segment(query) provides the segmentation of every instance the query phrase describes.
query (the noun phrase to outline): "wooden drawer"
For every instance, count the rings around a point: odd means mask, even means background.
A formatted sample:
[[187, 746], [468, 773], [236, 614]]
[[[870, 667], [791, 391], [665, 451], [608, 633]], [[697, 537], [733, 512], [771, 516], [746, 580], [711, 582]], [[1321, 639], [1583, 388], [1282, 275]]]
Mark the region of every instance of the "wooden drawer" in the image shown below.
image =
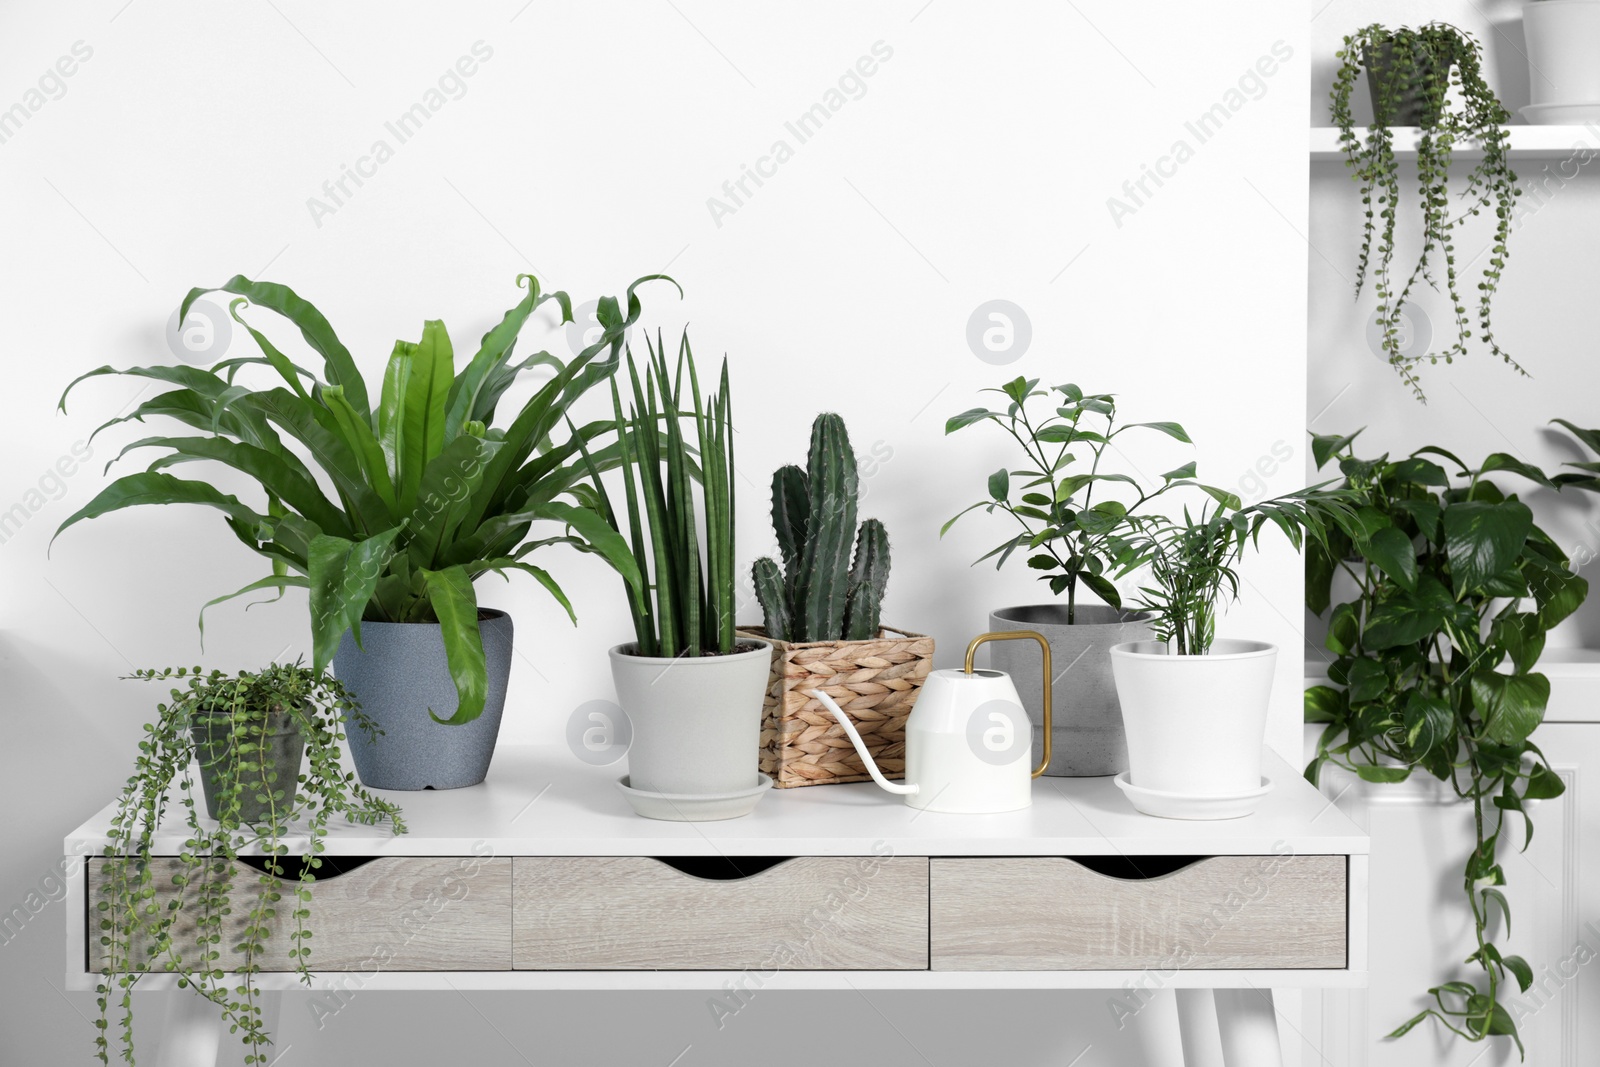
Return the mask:
[[515, 858], [515, 968], [535, 970], [748, 969], [773, 970], [926, 969], [928, 965], [928, 859], [867, 856], [759, 860], [669, 861], [647, 858]]
[[[318, 871], [307, 926], [312, 932], [310, 965], [313, 971], [456, 971], [503, 970], [511, 968], [512, 900], [512, 861], [508, 858], [466, 857], [391, 857], [371, 860], [333, 877]], [[234, 869], [232, 913], [225, 918], [219, 966], [229, 970], [241, 964], [243, 955], [235, 950], [256, 897], [258, 872], [240, 863]], [[291, 971], [295, 904], [292, 881], [285, 883], [258, 965], [265, 971]], [[91, 971], [105, 966], [97, 906], [106, 876], [107, 860], [90, 861], [89, 935]], [[158, 859], [154, 876], [157, 904], [169, 902], [177, 892], [170, 878], [183, 869], [178, 859]], [[186, 961], [195, 959], [191, 919], [174, 936]]]
[[[1342, 968], [1346, 966], [1347, 861], [1345, 856], [1211, 856], [1153, 878], [1120, 878], [1066, 858], [933, 858], [930, 869], [932, 970], [1091, 970], [1151, 967], [1195, 969], [1296, 968]], [[1147, 872], [1159, 868], [1160, 857], [1143, 864], [1136, 858], [1131, 865]]]

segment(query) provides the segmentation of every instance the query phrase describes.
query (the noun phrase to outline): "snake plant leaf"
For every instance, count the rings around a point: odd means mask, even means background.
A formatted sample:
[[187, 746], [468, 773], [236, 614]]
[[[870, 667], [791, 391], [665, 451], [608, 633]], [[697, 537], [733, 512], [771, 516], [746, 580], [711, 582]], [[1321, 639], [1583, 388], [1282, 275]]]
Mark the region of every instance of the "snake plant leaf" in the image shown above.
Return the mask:
[[184, 320], [196, 299], [210, 292], [224, 291], [246, 298], [251, 303], [271, 310], [288, 319], [299, 328], [304, 340], [326, 360], [324, 374], [329, 384], [343, 386], [351, 405], [365, 417], [370, 418], [370, 406], [364, 381], [352, 357], [321, 312], [286, 286], [274, 283], [256, 282], [237, 274], [221, 286], [210, 289], [197, 287], [184, 298], [179, 310], [179, 322]]
[[254, 526], [269, 524], [268, 518], [252, 510], [232, 495], [223, 493], [207, 483], [181, 479], [162, 473], [143, 472], [125, 476], [111, 483], [86, 505], [59, 525], [51, 543], [65, 530], [81, 521], [94, 518], [129, 507], [157, 504], [196, 504], [216, 508], [235, 520]]
[[313, 538], [309, 546], [308, 561], [314, 668], [319, 672], [330, 663], [344, 633], [350, 631], [359, 648], [361, 644], [360, 624], [363, 614], [389, 559], [394, 553], [394, 543], [402, 528], [396, 526], [365, 540], [355, 541], [323, 534]]
[[474, 720], [482, 714], [487, 696], [486, 659], [478, 617], [478, 606], [471, 578], [462, 567], [456, 566], [437, 571], [422, 571], [429, 602], [439, 623], [448, 667], [456, 688], [458, 700], [456, 710], [447, 718], [441, 718], [430, 707], [429, 716], [436, 722], [446, 725], [461, 725]]

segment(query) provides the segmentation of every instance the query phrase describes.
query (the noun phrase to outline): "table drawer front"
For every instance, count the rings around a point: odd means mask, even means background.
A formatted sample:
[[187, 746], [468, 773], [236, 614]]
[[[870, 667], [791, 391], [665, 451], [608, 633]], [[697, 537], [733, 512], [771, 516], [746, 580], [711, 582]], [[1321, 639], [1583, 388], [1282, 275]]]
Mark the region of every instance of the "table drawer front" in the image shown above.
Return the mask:
[[790, 858], [748, 877], [727, 879], [695, 877], [655, 858], [515, 858], [515, 967], [533, 970], [749, 969], [768, 970], [926, 969], [928, 965], [928, 859], [868, 856]]
[[[390, 857], [372, 860], [334, 877], [318, 874], [305, 926], [312, 932], [310, 966], [316, 972], [507, 970], [511, 967], [512, 903], [512, 861], [508, 858], [460, 857]], [[237, 863], [233, 871], [232, 913], [225, 918], [219, 966], [232, 970], [244, 961], [236, 948], [257, 896], [258, 871]], [[293, 881], [285, 881], [258, 965], [265, 971], [292, 971], [296, 899]], [[105, 859], [90, 862], [89, 937], [92, 971], [105, 966], [97, 906], [107, 876]], [[178, 893], [170, 879], [183, 868], [177, 858], [153, 860], [157, 903], [164, 905]], [[192, 918], [181, 923], [175, 937], [181, 955], [191, 963], [195, 958]], [[194, 889], [188, 890], [186, 910], [194, 903]]]
[[1340, 968], [1347, 967], [1347, 861], [1345, 856], [1213, 856], [1156, 878], [1126, 879], [1098, 873], [1068, 858], [933, 858], [930, 869], [932, 970], [1092, 970], [1155, 967], [1193, 969]]

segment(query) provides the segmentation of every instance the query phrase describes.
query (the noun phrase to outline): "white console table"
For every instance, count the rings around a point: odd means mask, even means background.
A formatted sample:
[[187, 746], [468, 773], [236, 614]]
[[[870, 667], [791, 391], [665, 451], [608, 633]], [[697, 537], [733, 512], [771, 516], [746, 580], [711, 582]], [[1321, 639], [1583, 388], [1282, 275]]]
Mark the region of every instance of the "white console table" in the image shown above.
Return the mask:
[[[662, 823], [634, 816], [613, 783], [623, 768], [585, 766], [560, 747], [502, 747], [483, 786], [455, 791], [388, 794], [402, 805], [410, 833], [335, 824], [323, 855], [348, 869], [317, 881], [313, 909], [315, 989], [463, 990], [994, 989], [1177, 989], [1186, 1063], [1217, 1063], [1217, 1033], [1226, 1067], [1278, 1067], [1280, 1060], [1272, 988], [1360, 987], [1366, 983], [1367, 837], [1293, 768], [1269, 752], [1264, 769], [1276, 785], [1258, 813], [1230, 822], [1178, 822], [1137, 815], [1109, 779], [1037, 779], [1032, 808], [995, 816], [952, 815], [908, 809], [868, 783], [773, 791], [748, 818], [712, 823]], [[67, 855], [90, 857], [68, 890], [67, 987], [91, 991], [96, 985], [92, 886], [110, 815], [109, 806], [65, 839]], [[174, 993], [158, 1062], [163, 1067], [197, 1067], [214, 1062], [221, 1030], [214, 1008], [189, 992]], [[287, 964], [287, 933], [270, 938], [258, 985], [265, 990], [305, 988]], [[156, 842], [155, 855], [178, 855], [184, 835], [179, 826]], [[150, 974], [139, 988], [175, 989], [171, 975]]]

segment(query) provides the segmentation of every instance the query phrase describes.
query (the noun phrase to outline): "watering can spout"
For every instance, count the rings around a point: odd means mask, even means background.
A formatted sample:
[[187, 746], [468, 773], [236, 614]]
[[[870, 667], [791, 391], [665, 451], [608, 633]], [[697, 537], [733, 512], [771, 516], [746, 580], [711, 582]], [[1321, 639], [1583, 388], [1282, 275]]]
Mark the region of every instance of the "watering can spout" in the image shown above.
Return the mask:
[[826, 693], [819, 689], [812, 692], [816, 697], [840, 724], [859, 755], [875, 783], [887, 791], [899, 795], [910, 796], [919, 793], [919, 786], [914, 783], [903, 784], [890, 781], [882, 773], [869, 753], [863, 740], [850, 719]]

